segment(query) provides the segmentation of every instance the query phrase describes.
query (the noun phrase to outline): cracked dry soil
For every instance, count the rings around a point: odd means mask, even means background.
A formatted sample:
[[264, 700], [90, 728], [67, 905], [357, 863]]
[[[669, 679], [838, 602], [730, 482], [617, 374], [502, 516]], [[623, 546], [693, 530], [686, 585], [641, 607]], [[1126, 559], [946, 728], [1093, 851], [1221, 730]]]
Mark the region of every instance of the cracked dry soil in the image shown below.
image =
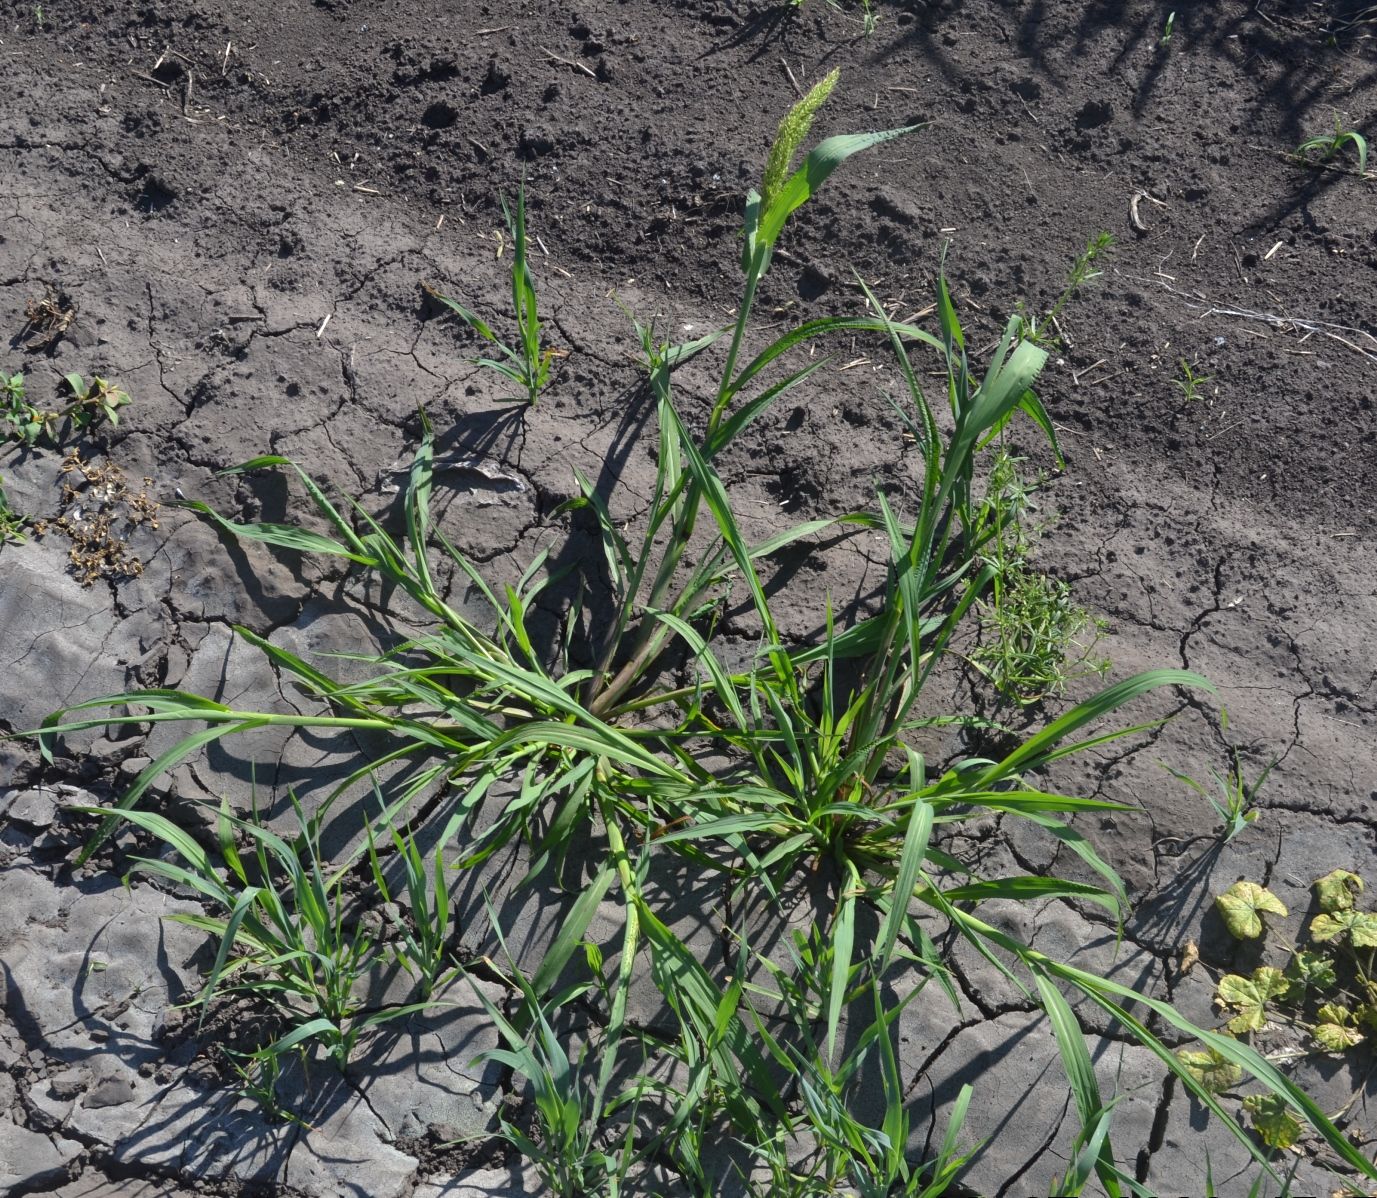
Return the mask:
[[[1241, 876], [1269, 883], [1293, 912], [1282, 933], [1297, 936], [1313, 878], [1339, 865], [1375, 880], [1377, 555], [1374, 551], [1377, 228], [1372, 180], [1288, 162], [1287, 152], [1341, 115], [1359, 129], [1377, 108], [1377, 18], [1361, 3], [1227, 1], [1178, 8], [1170, 44], [1160, 42], [1170, 3], [876, 0], [879, 29], [863, 38], [855, 13], [736, 0], [584, 0], [571, 4], [350, 0], [164, 0], [0, 5], [0, 317], [12, 339], [1, 364], [45, 398], [68, 370], [109, 377], [134, 396], [119, 425], [85, 440], [82, 457], [149, 479], [161, 516], [128, 532], [143, 569], [79, 585], [57, 535], [0, 548], [0, 731], [33, 728], [53, 707], [136, 685], [176, 686], [247, 703], [301, 703], [230, 630], [239, 623], [301, 654], [345, 651], [386, 638], [366, 587], [329, 566], [224, 541], [172, 500], [197, 497], [239, 520], [306, 516], [278, 477], [215, 478], [215, 471], [263, 452], [282, 453], [381, 511], [419, 434], [418, 404], [441, 433], [442, 526], [497, 582], [516, 575], [544, 547], [575, 563], [601, 554], [589, 529], [554, 514], [582, 469], [634, 520], [654, 480], [625, 306], [680, 336], [721, 324], [737, 301], [740, 210], [792, 88], [843, 68], [820, 133], [921, 124], [924, 129], [846, 165], [787, 230], [760, 307], [767, 325], [862, 309], [853, 269], [901, 316], [927, 308], [942, 252], [972, 348], [983, 354], [1017, 302], [1045, 312], [1075, 252], [1102, 228], [1117, 238], [1107, 268], [1060, 317], [1063, 344], [1039, 384], [1069, 466], [1039, 494], [1039, 559], [1103, 619], [1115, 675], [1181, 664], [1214, 680], [1230, 722], [1196, 697], [1161, 698], [1140, 713], [1179, 717], [1066, 769], [1057, 785], [1136, 804], [1139, 812], [1083, 827], [1127, 881], [1135, 908], [1122, 946], [1100, 918], [1056, 904], [1003, 914], [1036, 947], [1153, 991], [1212, 1027], [1212, 977], [1246, 963], [1212, 921], [1210, 896]], [[55, 766], [43, 767], [28, 742], [0, 741], [0, 965], [0, 1190], [77, 1196], [231, 1194], [481, 1195], [536, 1193], [536, 1182], [487, 1135], [512, 1081], [467, 1064], [492, 1038], [473, 1000], [371, 1046], [348, 1076], [292, 1080], [309, 1128], [272, 1123], [231, 1091], [196, 1026], [170, 1012], [208, 962], [199, 937], [162, 917], [195, 906], [142, 880], [120, 889], [127, 845], [78, 875], [69, 864], [87, 826], [62, 805], [111, 799], [171, 738], [71, 736]], [[1046, 1022], [982, 959], [956, 948], [964, 1017], [911, 1006], [899, 1031], [919, 1150], [967, 1080], [978, 1092], [970, 1136], [989, 1138], [965, 1180], [979, 1194], [1037, 1194], [1063, 1166], [1075, 1123]], [[886, 401], [897, 380], [873, 345], [855, 343], [759, 425], [721, 468], [752, 531], [867, 505], [876, 486], [902, 498], [914, 475]], [[1221, 1195], [1247, 1191], [1248, 1159], [1094, 1011], [1083, 1011], [1116, 1112], [1117, 1153], [1158, 1194], [1201, 1193], [1207, 1157]], [[524, 175], [548, 338], [569, 354], [537, 407], [521, 412], [468, 359], [476, 347], [424, 302], [429, 282], [495, 320], [511, 320], [497, 198]], [[289, 786], [309, 801], [350, 769], [351, 747], [260, 730], [179, 768], [154, 801], [259, 793], [278, 814]], [[814, 636], [824, 596], [863, 603], [883, 579], [880, 547], [861, 536], [827, 544], [780, 576], [784, 633]], [[1233, 743], [1253, 776], [1275, 757], [1255, 825], [1220, 851], [1206, 806], [1160, 766], [1205, 778]], [[1364, 1146], [1377, 1137], [1370, 1055], [1299, 1062], [1294, 1073]], [[1070, 869], [1018, 829], [987, 820], [951, 844], [992, 874]], [[63, 455], [7, 451], [0, 467], [13, 507], [39, 519], [59, 515]], [[52, 290], [74, 299], [79, 315], [46, 349], [22, 340], [25, 306]], [[502, 899], [528, 951], [558, 925], [561, 895]], [[721, 893], [688, 881], [680, 915], [711, 952]], [[1307, 1144], [1295, 1193], [1335, 1188]], [[693, 421], [706, 393], [686, 370], [679, 397]], [[1192, 400], [1175, 385], [1183, 359], [1208, 380]], [[672, 1178], [646, 1177], [642, 1193], [676, 1193]], [[958, 679], [944, 702], [979, 701]], [[1201, 963], [1178, 967], [1191, 940]]]

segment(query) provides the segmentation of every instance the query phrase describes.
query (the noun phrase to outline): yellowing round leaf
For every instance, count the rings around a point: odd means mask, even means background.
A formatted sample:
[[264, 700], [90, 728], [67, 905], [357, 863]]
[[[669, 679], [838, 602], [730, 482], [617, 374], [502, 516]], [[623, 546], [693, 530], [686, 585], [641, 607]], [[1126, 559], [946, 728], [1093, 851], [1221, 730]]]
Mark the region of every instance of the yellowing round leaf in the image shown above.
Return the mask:
[[1346, 934], [1354, 948], [1377, 948], [1377, 914], [1342, 909], [1332, 914], [1322, 913], [1316, 916], [1310, 924], [1310, 935], [1317, 941], [1329, 941]]
[[1262, 914], [1274, 914], [1285, 917], [1288, 913], [1287, 909], [1275, 895], [1260, 885], [1246, 881], [1239, 881], [1230, 886], [1227, 891], [1215, 897], [1215, 904], [1230, 933], [1237, 939], [1255, 939], [1261, 936], [1263, 931]]
[[1209, 1092], [1216, 1094], [1226, 1091], [1239, 1083], [1243, 1076], [1243, 1070], [1213, 1049], [1203, 1051], [1179, 1050], [1176, 1055], [1191, 1075]]
[[1301, 1132], [1301, 1125], [1288, 1108], [1282, 1098], [1273, 1094], [1248, 1096], [1242, 1104], [1251, 1114], [1254, 1127], [1265, 1144], [1276, 1149], [1286, 1149], [1296, 1142]]
[[1348, 910], [1354, 908], [1356, 896], [1364, 890], [1364, 882], [1357, 874], [1341, 869], [1336, 869], [1313, 883], [1313, 888], [1316, 892], [1318, 904], [1322, 912], [1332, 914], [1339, 911]]
[[1312, 1037], [1325, 1051], [1338, 1053], [1361, 1043], [1364, 1037], [1356, 1028], [1329, 1022], [1316, 1023], [1312, 1030]]
[[1228, 1029], [1237, 1034], [1261, 1030], [1267, 1023], [1265, 1007], [1270, 1000], [1285, 992], [1289, 985], [1281, 971], [1272, 967], [1263, 966], [1255, 970], [1252, 978], [1230, 973], [1224, 976], [1217, 986], [1217, 999], [1220, 1004], [1231, 1008], [1236, 1012], [1227, 1024]]

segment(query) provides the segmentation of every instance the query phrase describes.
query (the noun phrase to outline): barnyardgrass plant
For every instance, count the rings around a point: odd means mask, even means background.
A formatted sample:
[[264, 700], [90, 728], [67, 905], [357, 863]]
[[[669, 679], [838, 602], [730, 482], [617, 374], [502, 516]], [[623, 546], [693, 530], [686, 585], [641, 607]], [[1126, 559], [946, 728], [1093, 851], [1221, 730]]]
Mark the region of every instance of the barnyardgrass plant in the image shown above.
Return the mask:
[[519, 340], [515, 348], [501, 340], [491, 326], [475, 313], [455, 300], [427, 287], [428, 294], [455, 313], [484, 340], [490, 343], [502, 357], [475, 359], [478, 365], [494, 370], [521, 388], [528, 403], [533, 405], [549, 382], [553, 362], [561, 351], [543, 345], [534, 277], [530, 267], [525, 207], [525, 182], [518, 191], [516, 207], [512, 209], [504, 195], [500, 200], [512, 243], [511, 287]]
[[[179, 914], [168, 917], [218, 939], [216, 955], [201, 993], [192, 1002], [205, 1015], [217, 993], [248, 996], [275, 1010], [287, 1028], [284, 1035], [253, 1052], [243, 1074], [262, 1090], [272, 1091], [284, 1057], [320, 1043], [329, 1059], [343, 1069], [361, 1035], [369, 1029], [424, 1008], [424, 1002], [365, 1007], [361, 986], [381, 957], [376, 938], [351, 911], [342, 889], [351, 862], [331, 865], [321, 854], [319, 817], [307, 815], [294, 796], [290, 798], [299, 833], [288, 841], [257, 818], [239, 819], [222, 801], [217, 820], [218, 854], [212, 855], [185, 830], [162, 814], [136, 808], [119, 812], [119, 817], [164, 843], [172, 856], [135, 858], [135, 869], [193, 891], [209, 909], [209, 914]], [[115, 813], [95, 806], [76, 810], [108, 818]], [[252, 850], [242, 855], [241, 842]]]
[[[937, 1195], [969, 1155], [956, 1110], [949, 1141], [933, 1161], [911, 1161], [894, 1041], [898, 1009], [883, 998], [900, 976], [919, 1002], [954, 998], [928, 918], [942, 920], [1046, 1011], [1082, 1129], [1063, 1193], [1095, 1180], [1109, 1196], [1142, 1192], [1117, 1163], [1110, 1133], [1114, 1103], [1103, 1099], [1072, 998], [1105, 1012], [1270, 1169], [1269, 1159], [1172, 1049], [1192, 1037], [1256, 1080], [1358, 1174], [1377, 1172], [1306, 1095], [1249, 1045], [1194, 1025], [1168, 1003], [1039, 952], [980, 916], [986, 901], [1093, 904], [1121, 921], [1126, 906], [1121, 879], [1071, 820], [1132, 810], [1123, 804], [1059, 794], [1043, 780], [1046, 767], [1150, 726], [1103, 731], [1100, 721], [1158, 688], [1213, 688], [1185, 670], [1155, 670], [1110, 684], [1024, 736], [997, 758], [965, 757], [935, 769], [923, 745], [931, 727], [968, 721], [964, 714], [922, 715], [926, 683], [955, 655], [952, 639], [993, 584], [993, 522], [979, 497], [991, 445], [1020, 417], [1057, 447], [1052, 422], [1032, 388], [1048, 356], [1015, 316], [981, 370], [974, 364], [944, 277], [937, 282], [937, 332], [890, 320], [867, 290], [867, 313], [809, 320], [751, 353], [753, 303], [788, 219], [847, 158], [912, 130], [827, 137], [792, 167], [835, 77], [828, 77], [782, 121], [761, 190], [748, 193], [742, 246], [743, 292], [733, 327], [685, 345], [666, 345], [639, 329], [658, 426], [656, 483], [638, 533], [626, 533], [586, 478], [573, 502], [597, 522], [606, 574], [583, 579], [587, 593], [608, 592], [612, 611], [577, 643], [541, 648], [530, 621], [547, 579], [541, 557], [514, 584], [494, 589], [432, 520], [433, 441], [425, 422], [394, 535], [358, 504], [337, 504], [293, 461], [256, 457], [230, 473], [274, 469], [294, 475], [324, 518], [326, 532], [231, 520], [196, 502], [190, 506], [231, 536], [336, 559], [412, 601], [430, 627], [372, 659], [370, 676], [350, 683], [239, 628], [318, 709], [318, 715], [244, 710], [170, 688], [108, 696], [53, 713], [39, 735], [45, 755], [63, 733], [105, 725], [202, 724], [142, 771], [81, 852], [84, 861], [123, 823], [176, 838], [176, 825], [139, 807], [154, 779], [218, 738], [270, 725], [377, 733], [391, 746], [364, 761], [309, 817], [318, 828], [339, 796], [405, 763], [410, 769], [374, 822], [370, 859], [400, 856], [418, 924], [403, 950], [428, 994], [442, 975], [449, 900], [441, 869], [472, 870], [513, 841], [528, 840], [529, 876], [558, 867], [577, 834], [582, 858], [600, 846], [553, 942], [531, 972], [506, 975], [521, 1017], [492, 1010], [498, 1058], [525, 1078], [548, 1140], [523, 1144], [565, 1193], [585, 1167], [606, 1183], [639, 1159], [668, 1160], [703, 1193], [714, 1192], [723, 1135], [803, 1194], [810, 1176], [872, 1194]], [[786, 356], [836, 333], [868, 335], [889, 346], [903, 391], [894, 401], [918, 450], [910, 497], [800, 524], [757, 543], [743, 534], [718, 464], [751, 423], [822, 367], [825, 355], [786, 367]], [[795, 961], [758, 978], [741, 965], [714, 971], [670, 928], [647, 883], [652, 863], [671, 856], [693, 868], [721, 873], [733, 894], [771, 902], [798, 877], [826, 877], [831, 897]], [[674, 1029], [657, 1042], [675, 1077], [612, 1091], [605, 1063], [588, 1073], [552, 1036], [550, 1016], [586, 943], [594, 915], [610, 901], [621, 903], [615, 982], [583, 987], [605, 1030], [604, 1061], [614, 1060], [628, 1028], [626, 997], [633, 980], [649, 976]], [[880, 533], [889, 553], [879, 604], [842, 622], [828, 605], [812, 642], [787, 643], [768, 597], [773, 554], [818, 533], [853, 526]], [[1044, 875], [984, 876], [942, 846], [944, 829], [985, 813], [1027, 822], [1095, 882]], [[182, 879], [230, 914], [206, 925], [223, 943], [212, 983], [222, 982], [231, 945], [266, 924], [258, 909], [283, 898], [227, 855], [221, 869], [202, 853]], [[235, 975], [258, 978], [269, 995], [319, 989], [290, 977], [325, 934], [350, 963], [364, 964], [330, 919], [287, 951], [239, 951]], [[357, 1025], [341, 990], [330, 990], [272, 1050], [319, 1040], [338, 1061], [353, 1047]], [[696, 432], [675, 400], [675, 368], [721, 338], [728, 346]], [[754, 658], [731, 669], [717, 655], [715, 616], [729, 590], [747, 597], [759, 638]], [[330, 872], [318, 861], [297, 877], [274, 841], [248, 823], [241, 827], [294, 878], [291, 890], [330, 912]], [[861, 1056], [880, 1067], [885, 1112], [878, 1127], [853, 1112]], [[384, 829], [415, 812], [443, 823], [434, 860]], [[450, 604], [436, 580], [442, 562], [488, 606], [484, 627]], [[919, 382], [936, 362], [942, 421]], [[791, 1150], [816, 1154], [795, 1188]], [[784, 1028], [756, 1008], [783, 1005]], [[859, 1042], [840, 1036], [863, 1011]]]

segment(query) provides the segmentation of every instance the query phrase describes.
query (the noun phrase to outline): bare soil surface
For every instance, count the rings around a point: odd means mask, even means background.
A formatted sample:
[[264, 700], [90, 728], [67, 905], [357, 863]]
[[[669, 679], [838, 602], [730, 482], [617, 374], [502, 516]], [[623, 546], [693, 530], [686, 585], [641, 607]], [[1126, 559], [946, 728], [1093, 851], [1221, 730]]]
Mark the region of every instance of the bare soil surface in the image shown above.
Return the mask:
[[[842, 68], [818, 134], [922, 124], [922, 130], [848, 162], [788, 227], [759, 307], [767, 332], [819, 314], [863, 312], [858, 275], [897, 316], [927, 315], [942, 257], [977, 362], [1018, 305], [1045, 313], [1089, 236], [1111, 232], [1114, 251], [1058, 319], [1061, 343], [1037, 388], [1058, 426], [1068, 468], [1040, 491], [1038, 560], [1104, 621], [1113, 676], [1178, 665], [1209, 676], [1219, 698], [1162, 697], [1130, 718], [1179, 717], [1069, 769], [1058, 783], [1142, 809], [1082, 828], [1127, 881], [1135, 909], [1116, 957], [1113, 925], [1058, 905], [1008, 918], [1039, 949], [1109, 970], [1214, 1027], [1213, 980], [1257, 962], [1223, 935], [1209, 898], [1240, 877], [1267, 883], [1290, 908], [1280, 933], [1298, 937], [1316, 878], [1339, 865], [1377, 882], [1377, 517], [1377, 194], [1349, 151], [1317, 170], [1288, 157], [1303, 138], [1344, 125], [1377, 134], [1377, 18], [1361, 2], [1176, 5], [1158, 1], [876, 0], [877, 30], [863, 37], [858, 10], [723, 0], [460, 1], [157, 0], [139, 3], [0, 3], [0, 369], [25, 372], [31, 398], [54, 404], [65, 372], [110, 378], [133, 397], [117, 424], [59, 449], [6, 450], [0, 469], [12, 506], [48, 528], [0, 551], [0, 732], [32, 729], [55, 707], [138, 685], [179, 687], [244, 704], [293, 702], [234, 623], [301, 653], [348, 652], [386, 635], [355, 582], [320, 562], [226, 540], [175, 500], [200, 498], [234, 519], [308, 519], [300, 494], [272, 475], [217, 479], [216, 471], [265, 452], [293, 456], [336, 491], [385, 509], [418, 440], [422, 404], [440, 436], [444, 527], [495, 584], [513, 580], [542, 548], [595, 573], [600, 550], [590, 526], [556, 513], [582, 470], [627, 520], [645, 507], [656, 468], [626, 307], [680, 339], [724, 324], [738, 300], [741, 210], [795, 89]], [[466, 1195], [538, 1192], [491, 1134], [497, 1109], [520, 1105], [520, 1085], [470, 1061], [496, 1041], [469, 989], [452, 1009], [372, 1045], [349, 1075], [294, 1080], [309, 1126], [273, 1123], [234, 1093], [203, 1032], [170, 1011], [209, 963], [201, 935], [162, 917], [196, 906], [138, 879], [122, 890], [127, 845], [77, 873], [70, 864], [90, 825], [63, 805], [108, 801], [172, 740], [152, 736], [70, 737], [51, 766], [25, 741], [0, 741], [1, 1189], [16, 1194]], [[900, 1033], [918, 1154], [966, 1080], [974, 1083], [971, 1141], [989, 1137], [964, 1182], [982, 1195], [1040, 1193], [1063, 1168], [1076, 1121], [1045, 1020], [978, 957], [956, 955], [965, 1013], [912, 1008]], [[888, 402], [899, 382], [880, 345], [849, 342], [719, 465], [753, 533], [912, 494], [915, 467]], [[1207, 1158], [1220, 1194], [1246, 1193], [1256, 1167], [1150, 1059], [1088, 1011], [1107, 1090], [1123, 1095], [1113, 1131], [1119, 1158], [1157, 1193], [1203, 1193]], [[427, 282], [508, 329], [512, 316], [500, 197], [524, 177], [548, 339], [564, 352], [549, 391], [529, 410], [471, 362], [477, 343], [425, 299]], [[317, 794], [350, 768], [351, 746], [259, 732], [176, 771], [158, 803], [225, 795], [246, 811], [254, 783], [280, 811], [288, 787]], [[883, 580], [883, 547], [859, 534], [785, 564], [776, 581], [787, 637], [817, 636], [826, 597], [862, 607]], [[1371, 1056], [1364, 1049], [1287, 1066], [1370, 1154], [1377, 1131]], [[1228, 767], [1234, 745], [1250, 778], [1275, 760], [1253, 825], [1221, 849], [1213, 812], [1162, 764], [1201, 779]], [[965, 830], [969, 852], [1036, 873], [1071, 866], [991, 821]], [[529, 947], [559, 925], [560, 895], [506, 910]], [[69, 532], [104, 512], [127, 560], [85, 556]], [[721, 890], [688, 885], [679, 900], [711, 946]], [[1304, 1144], [1295, 1193], [1332, 1192], [1322, 1152]], [[678, 396], [690, 425], [701, 426], [709, 392], [686, 371]], [[45, 296], [75, 319], [46, 333], [25, 316]], [[1013, 724], [1047, 720], [1056, 705], [988, 711]], [[989, 704], [958, 680], [947, 702]], [[1029, 437], [1030, 471], [1053, 465]], [[639, 1192], [678, 1192], [657, 1174]]]

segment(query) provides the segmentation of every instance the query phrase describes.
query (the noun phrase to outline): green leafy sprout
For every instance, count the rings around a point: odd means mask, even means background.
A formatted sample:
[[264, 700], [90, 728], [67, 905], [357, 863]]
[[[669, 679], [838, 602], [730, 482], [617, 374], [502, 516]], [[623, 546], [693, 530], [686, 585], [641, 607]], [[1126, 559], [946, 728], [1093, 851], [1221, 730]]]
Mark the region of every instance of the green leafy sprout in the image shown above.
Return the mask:
[[[1363, 135], [1353, 129], [1346, 128], [1336, 113], [1333, 134], [1314, 136], [1302, 142], [1293, 153], [1300, 162], [1328, 164], [1347, 146], [1352, 146], [1358, 160], [1357, 174], [1361, 177], [1366, 177], [1368, 145]], [[1319, 155], [1317, 160], [1310, 156], [1316, 151]]]
[[1196, 403], [1202, 398], [1205, 385], [1213, 381], [1212, 376], [1197, 374], [1193, 365], [1184, 357], [1179, 360], [1179, 376], [1173, 380], [1173, 384], [1181, 393], [1187, 403]]
[[40, 408], [28, 400], [26, 378], [21, 372], [10, 375], [0, 374], [0, 423], [7, 428], [9, 439], [30, 447], [45, 438], [52, 444], [59, 444], [59, 429], [63, 421], [69, 421], [72, 430], [78, 433], [88, 432], [104, 419], [117, 426], [119, 419], [119, 409], [132, 401], [128, 393], [103, 378], [94, 377], [88, 382], [77, 372], [64, 375], [63, 383], [70, 399], [62, 408], [48, 410]]
[[[1058, 794], [1042, 776], [1050, 763], [1157, 725], [1152, 722], [1105, 732], [1101, 721], [1160, 688], [1214, 689], [1183, 669], [1154, 670], [1107, 684], [999, 752], [934, 765], [935, 740], [974, 718], [919, 706], [935, 670], [960, 663], [952, 642], [994, 585], [997, 526], [981, 508], [991, 446], [1016, 418], [1040, 432], [1059, 461], [1054, 426], [1033, 388], [1048, 355], [1015, 315], [977, 372], [945, 276], [936, 280], [936, 332], [891, 320], [862, 283], [869, 312], [813, 319], [748, 352], [755, 296], [786, 222], [848, 157], [912, 132], [911, 128], [825, 138], [789, 173], [821, 98], [786, 116], [761, 189], [746, 196], [741, 293], [733, 328], [677, 345], [636, 323], [655, 423], [655, 483], [637, 521], [582, 475], [566, 508], [593, 521], [603, 553], [577, 581], [610, 597], [611, 613], [592, 620], [577, 603], [547, 645], [533, 618], [552, 579], [542, 552], [516, 580], [494, 588], [434, 520], [434, 440], [426, 418], [394, 527], [355, 502], [338, 503], [294, 461], [264, 454], [226, 472], [282, 471], [304, 489], [319, 517], [316, 528], [236, 521], [195, 500], [186, 505], [230, 537], [324, 558], [382, 583], [408, 629], [399, 647], [353, 657], [347, 682], [241, 626], [235, 632], [299, 692], [295, 711], [256, 711], [166, 687], [105, 696], [55, 712], [35, 735], [47, 760], [65, 734], [95, 727], [194, 726], [144, 768], [115, 805], [91, 811], [100, 822], [79, 857], [83, 865], [114, 832], [131, 825], [169, 844], [176, 859], [145, 859], [139, 866], [192, 888], [214, 913], [189, 920], [220, 941], [201, 1005], [228, 991], [258, 998], [286, 1028], [254, 1053], [253, 1084], [269, 1094], [285, 1057], [320, 1051], [339, 1067], [379, 1023], [438, 1003], [455, 969], [501, 979], [508, 1004], [484, 1003], [500, 1043], [487, 1054], [525, 1080], [539, 1135], [505, 1122], [501, 1132], [532, 1157], [552, 1193], [616, 1192], [639, 1162], [661, 1161], [708, 1193], [718, 1177], [710, 1153], [735, 1143], [788, 1194], [942, 1195], [975, 1150], [961, 1136], [970, 1091], [961, 1091], [941, 1145], [928, 1161], [909, 1157], [907, 1108], [897, 1066], [897, 1018], [914, 996], [961, 1002], [926, 912], [1015, 981], [1048, 1016], [1080, 1127], [1062, 1193], [1095, 1181], [1112, 1198], [1138, 1190], [1118, 1162], [1110, 1133], [1115, 1096], [1103, 1093], [1073, 1000], [1103, 1013], [1150, 1053], [1270, 1171], [1269, 1158], [1165, 1037], [1191, 1037], [1313, 1130], [1344, 1165], [1369, 1178], [1377, 1171], [1304, 1092], [1247, 1042], [1194, 1024], [1168, 1002], [1043, 954], [981, 914], [986, 902], [1093, 904], [1122, 920], [1124, 882], [1071, 820], [1132, 811], [1123, 803]], [[829, 360], [806, 352], [835, 334], [873, 338], [892, 354], [915, 461], [905, 498], [876, 494], [874, 508], [811, 519], [757, 541], [743, 532], [719, 467], [750, 425]], [[306, 812], [292, 795], [293, 839], [220, 809], [217, 855], [141, 803], [156, 779], [220, 739], [265, 728], [336, 730], [367, 744], [356, 769]], [[563, 921], [541, 959], [518, 966], [454, 955], [451, 872], [466, 876], [517, 844], [526, 845], [528, 874], [565, 888]], [[749, 926], [732, 919], [733, 959], [709, 964], [670, 928], [649, 877], [659, 863], [720, 876], [738, 910], [756, 902], [782, 920], [781, 895], [815, 874], [829, 882], [786, 961], [754, 947]], [[840, 621], [828, 602], [813, 638], [787, 639], [769, 597], [778, 552], [855, 529], [881, 537], [888, 563], [879, 602]], [[985, 814], [1026, 824], [1092, 881], [1019, 871], [992, 877], [945, 847], [944, 830]], [[689, 422], [676, 401], [674, 372], [726, 338], [716, 389]], [[378, 1012], [360, 1007], [355, 982], [383, 961], [397, 960], [415, 980], [414, 999]], [[724, 658], [718, 618], [730, 599], [745, 605], [755, 628], [755, 652]], [[388, 934], [379, 935], [352, 913], [342, 878], [365, 864]], [[573, 1053], [555, 1035], [564, 1007], [595, 1012], [593, 1039]], [[628, 993], [649, 983], [666, 1011], [654, 1034], [628, 1019]], [[327, 864], [320, 835], [333, 818], [356, 848]], [[621, 919], [607, 940], [592, 942], [593, 918], [615, 902]], [[449, 569], [487, 614], [451, 605]], [[361, 827], [352, 800], [369, 787], [381, 804]], [[932, 371], [942, 395], [941, 423], [920, 381]], [[877, 1070], [882, 1110], [860, 1099]], [[410, 829], [425, 817], [431, 841], [422, 854]], [[385, 880], [392, 863], [402, 864], [402, 890]], [[495, 916], [486, 927], [506, 952]]]
[[511, 208], [506, 197], [501, 197], [501, 205], [512, 243], [511, 288], [519, 339], [517, 346], [513, 347], [502, 341], [487, 322], [457, 301], [426, 286], [427, 293], [454, 312], [484, 340], [492, 344], [501, 355], [498, 359], [482, 357], [475, 360], [478, 365], [494, 370], [524, 390], [526, 402], [533, 405], [550, 380], [553, 361], [562, 355], [562, 351], [542, 345], [542, 323], [538, 315], [537, 294], [529, 259], [529, 246], [525, 208], [525, 182], [519, 189], [515, 211]]

